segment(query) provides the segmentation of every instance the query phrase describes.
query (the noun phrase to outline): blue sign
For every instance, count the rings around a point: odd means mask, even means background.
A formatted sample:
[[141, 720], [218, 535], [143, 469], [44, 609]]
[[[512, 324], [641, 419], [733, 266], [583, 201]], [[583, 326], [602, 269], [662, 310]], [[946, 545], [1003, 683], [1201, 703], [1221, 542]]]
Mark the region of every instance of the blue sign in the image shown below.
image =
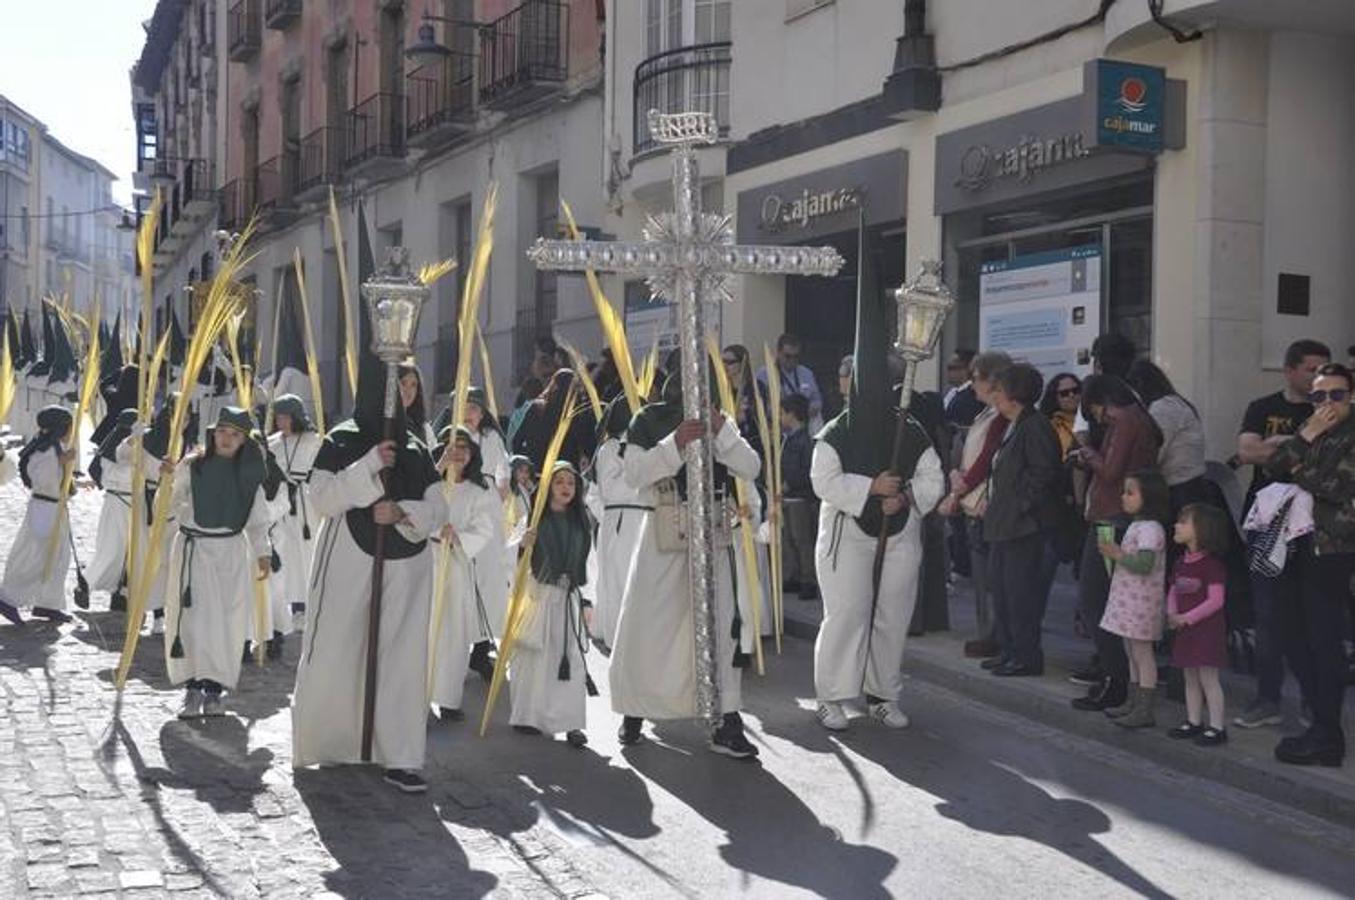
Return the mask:
[[1164, 150], [1164, 112], [1167, 80], [1165, 70], [1158, 67], [1098, 58], [1088, 63], [1086, 73], [1092, 80], [1085, 88], [1095, 100], [1095, 142], [1096, 146], [1157, 154]]

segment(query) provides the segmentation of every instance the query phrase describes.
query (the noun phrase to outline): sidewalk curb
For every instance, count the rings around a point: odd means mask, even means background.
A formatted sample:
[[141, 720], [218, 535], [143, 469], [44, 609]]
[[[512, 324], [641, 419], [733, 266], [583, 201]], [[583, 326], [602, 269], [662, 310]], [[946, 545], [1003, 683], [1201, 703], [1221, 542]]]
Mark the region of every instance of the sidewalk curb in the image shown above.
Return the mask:
[[[1258, 765], [1225, 752], [1209, 751], [1167, 740], [1142, 740], [1138, 738], [1162, 737], [1160, 728], [1151, 734], [1128, 734], [1112, 729], [1102, 716], [1073, 710], [1066, 699], [1043, 696], [1002, 679], [995, 679], [985, 673], [963, 671], [931, 657], [944, 651], [939, 648], [919, 648], [915, 642], [905, 654], [903, 671], [924, 681], [1086, 739], [1097, 741], [1191, 776], [1207, 779], [1349, 828], [1355, 828], [1355, 794], [1341, 794], [1289, 777], [1287, 767]], [[818, 630], [814, 624], [787, 618], [784, 633], [797, 638], [814, 641]]]

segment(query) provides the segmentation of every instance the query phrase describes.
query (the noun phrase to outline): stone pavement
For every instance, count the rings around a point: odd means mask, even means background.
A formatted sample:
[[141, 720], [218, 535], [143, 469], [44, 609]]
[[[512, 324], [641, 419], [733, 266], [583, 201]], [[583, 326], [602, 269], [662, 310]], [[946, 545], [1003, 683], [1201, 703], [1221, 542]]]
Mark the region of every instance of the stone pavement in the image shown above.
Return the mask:
[[[110, 675], [123, 639], [123, 615], [94, 611], [68, 626], [0, 627], [0, 897], [207, 897], [431, 896], [579, 897], [593, 893], [555, 852], [560, 842], [530, 822], [511, 821], [441, 765], [433, 764], [427, 796], [395, 793], [375, 772], [354, 768], [291, 772], [289, 696], [299, 642], [293, 637], [284, 661], [259, 668], [248, 664], [224, 719], [186, 723], [174, 717], [181, 696], [165, 678], [163, 640], [144, 638], [118, 710]], [[81, 494], [72, 504], [79, 554], [87, 560], [99, 503], [98, 494]], [[16, 483], [0, 489], [0, 522], [19, 522], [25, 500]], [[7, 552], [13, 533], [0, 534], [0, 560]], [[106, 597], [96, 593], [94, 608], [106, 609]]]

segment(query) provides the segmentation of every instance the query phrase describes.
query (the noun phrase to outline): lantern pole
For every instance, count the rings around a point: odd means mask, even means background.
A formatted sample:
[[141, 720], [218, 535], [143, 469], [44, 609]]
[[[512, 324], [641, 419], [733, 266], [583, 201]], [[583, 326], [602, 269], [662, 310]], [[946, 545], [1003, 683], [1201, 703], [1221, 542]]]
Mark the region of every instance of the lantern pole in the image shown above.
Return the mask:
[[[383, 411], [382, 444], [395, 439], [396, 412], [399, 399], [399, 364], [411, 355], [421, 309], [431, 293], [409, 270], [407, 249], [395, 246], [389, 251], [386, 266], [360, 287], [367, 305], [372, 329], [372, 352], [385, 364], [386, 372]], [[385, 547], [390, 525], [377, 523], [373, 550], [361, 743], [361, 761], [371, 763], [377, 690], [380, 625], [383, 598]], [[384, 491], [378, 502], [388, 499], [390, 470], [383, 467], [380, 474]]]

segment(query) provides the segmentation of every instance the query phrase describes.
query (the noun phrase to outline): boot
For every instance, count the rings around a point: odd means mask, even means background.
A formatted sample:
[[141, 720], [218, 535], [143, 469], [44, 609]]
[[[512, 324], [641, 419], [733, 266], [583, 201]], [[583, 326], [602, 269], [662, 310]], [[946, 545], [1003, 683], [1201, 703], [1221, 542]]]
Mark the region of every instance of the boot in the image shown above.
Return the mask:
[[1131, 682], [1123, 703], [1117, 706], [1107, 708], [1103, 711], [1106, 716], [1111, 719], [1119, 719], [1129, 714], [1138, 705], [1138, 685]]
[[1135, 686], [1133, 706], [1127, 714], [1113, 720], [1115, 725], [1126, 728], [1143, 728], [1155, 726], [1154, 707], [1156, 689], [1139, 686]]

